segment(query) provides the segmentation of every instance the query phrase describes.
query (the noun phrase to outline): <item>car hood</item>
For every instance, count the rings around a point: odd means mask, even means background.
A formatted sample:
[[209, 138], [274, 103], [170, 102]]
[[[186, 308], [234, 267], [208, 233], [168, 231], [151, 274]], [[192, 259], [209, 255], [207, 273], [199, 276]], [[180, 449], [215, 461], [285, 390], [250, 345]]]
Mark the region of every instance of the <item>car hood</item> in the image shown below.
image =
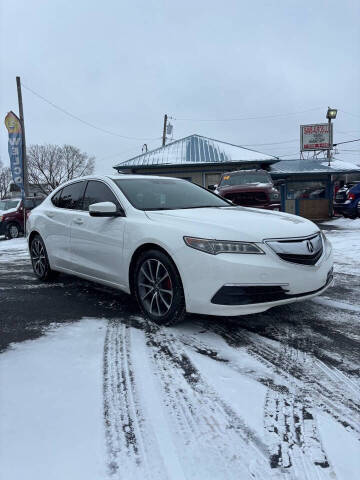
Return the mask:
[[217, 187], [217, 190], [221, 192], [222, 193], [228, 193], [249, 192], [268, 191], [272, 190], [274, 188], [272, 184], [268, 183], [259, 183], [257, 184], [251, 184], [235, 185], [231, 186]]
[[300, 237], [310, 235], [319, 231], [318, 227], [312, 222], [301, 217], [284, 213], [243, 207], [228, 207], [224, 208], [202, 208], [162, 211], [145, 212], [149, 219], [179, 230], [185, 235], [222, 240], [233, 240], [259, 242], [267, 238], [277, 238]]
[[0, 215], [3, 215], [15, 212], [17, 211], [17, 208], [10, 208], [12, 209], [4, 210], [0, 210]]

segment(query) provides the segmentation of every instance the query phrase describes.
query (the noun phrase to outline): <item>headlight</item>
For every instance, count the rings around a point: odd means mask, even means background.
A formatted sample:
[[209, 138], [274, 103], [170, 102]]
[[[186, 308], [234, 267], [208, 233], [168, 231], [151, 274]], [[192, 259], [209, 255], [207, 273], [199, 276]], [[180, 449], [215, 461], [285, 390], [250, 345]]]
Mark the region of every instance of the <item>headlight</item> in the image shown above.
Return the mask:
[[327, 238], [323, 231], [321, 231], [321, 235], [323, 243], [323, 247], [325, 252], [325, 258], [328, 258], [332, 250], [332, 246], [330, 241]]
[[222, 253], [254, 254], [266, 254], [263, 250], [254, 243], [250, 243], [233, 241], [218, 240], [206, 239], [190, 237], [184, 237], [185, 244], [192, 248], [214, 255]]
[[4, 217], [0, 215], [0, 222], [2, 222], [3, 218]]

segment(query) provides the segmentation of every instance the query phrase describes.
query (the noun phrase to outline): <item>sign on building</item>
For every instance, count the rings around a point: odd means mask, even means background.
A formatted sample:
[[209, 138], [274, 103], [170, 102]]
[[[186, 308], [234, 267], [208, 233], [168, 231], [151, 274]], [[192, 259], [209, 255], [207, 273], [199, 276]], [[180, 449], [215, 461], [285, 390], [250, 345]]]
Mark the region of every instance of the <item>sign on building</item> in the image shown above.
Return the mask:
[[301, 143], [301, 151], [305, 151], [326, 150], [332, 149], [333, 137], [332, 123], [324, 123], [320, 124], [300, 125]]

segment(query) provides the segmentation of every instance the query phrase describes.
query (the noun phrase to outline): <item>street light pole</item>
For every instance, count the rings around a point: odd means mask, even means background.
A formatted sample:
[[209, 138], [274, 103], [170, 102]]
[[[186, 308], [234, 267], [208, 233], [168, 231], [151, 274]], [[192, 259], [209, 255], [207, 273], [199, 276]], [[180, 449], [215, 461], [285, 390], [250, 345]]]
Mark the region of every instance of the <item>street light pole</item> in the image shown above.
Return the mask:
[[337, 114], [337, 109], [335, 109], [328, 107], [328, 109], [326, 117], [328, 119], [329, 131], [329, 147], [327, 151], [328, 165], [329, 166], [330, 166], [331, 154], [331, 150], [333, 141], [332, 128], [331, 120], [336, 118]]
[[[329, 167], [330, 165], [331, 153], [330, 148], [327, 151], [328, 165]], [[328, 118], [329, 132], [329, 138], [331, 138], [331, 118]], [[330, 145], [329, 143], [329, 148], [330, 146]]]

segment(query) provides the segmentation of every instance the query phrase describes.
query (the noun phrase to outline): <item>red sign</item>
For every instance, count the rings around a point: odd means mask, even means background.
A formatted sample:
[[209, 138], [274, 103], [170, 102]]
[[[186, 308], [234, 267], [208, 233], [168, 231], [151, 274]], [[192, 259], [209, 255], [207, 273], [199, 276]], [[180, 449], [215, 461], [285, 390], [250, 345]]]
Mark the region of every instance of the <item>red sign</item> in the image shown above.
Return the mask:
[[332, 124], [326, 123], [322, 124], [300, 125], [301, 133], [301, 151], [327, 150], [332, 148]]

